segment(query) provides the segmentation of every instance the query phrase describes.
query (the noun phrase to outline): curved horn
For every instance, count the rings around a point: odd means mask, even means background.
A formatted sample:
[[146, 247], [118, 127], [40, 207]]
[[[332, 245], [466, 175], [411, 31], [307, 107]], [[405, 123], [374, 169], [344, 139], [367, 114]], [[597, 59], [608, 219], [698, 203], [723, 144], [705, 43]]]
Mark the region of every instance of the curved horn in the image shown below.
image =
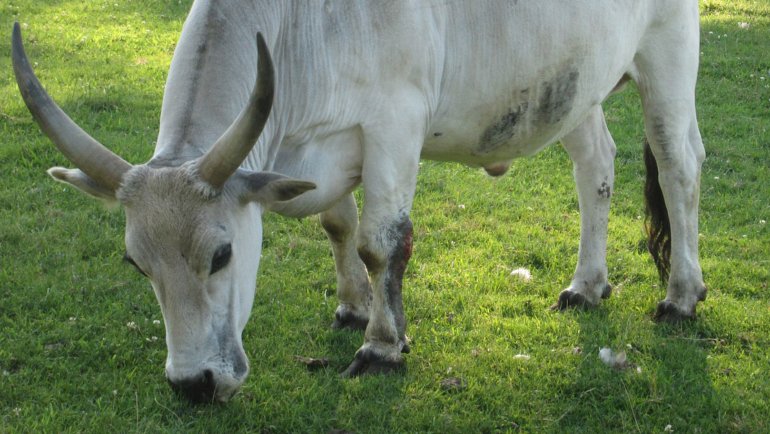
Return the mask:
[[274, 69], [268, 48], [262, 35], [258, 32], [257, 36], [258, 56], [258, 67], [257, 80], [247, 105], [231, 125], [201, 159], [199, 166], [199, 173], [203, 180], [215, 188], [221, 188], [227, 180], [240, 166], [253, 147], [261, 133], [268, 118], [272, 106], [274, 91]]
[[12, 59], [15, 76], [22, 96], [29, 110], [42, 130], [63, 154], [72, 163], [100, 185], [114, 191], [118, 190], [123, 174], [133, 166], [110, 151], [84, 131], [62, 111], [46, 92], [32, 70], [23, 47], [19, 23], [15, 22], [12, 35]]

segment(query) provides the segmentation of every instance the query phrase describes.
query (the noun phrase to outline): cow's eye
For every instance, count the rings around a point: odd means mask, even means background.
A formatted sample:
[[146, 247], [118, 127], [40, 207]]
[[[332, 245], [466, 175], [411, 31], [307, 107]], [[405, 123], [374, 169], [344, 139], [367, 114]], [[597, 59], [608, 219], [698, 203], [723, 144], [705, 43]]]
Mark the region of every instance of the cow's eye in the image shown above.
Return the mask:
[[232, 255], [231, 244], [227, 244], [219, 247], [214, 254], [211, 264], [210, 275], [215, 273], [223, 268], [228, 265]]
[[148, 277], [147, 273], [144, 272], [128, 254], [126, 253], [123, 258], [124, 261], [129, 263], [134, 266], [137, 271], [146, 277]]

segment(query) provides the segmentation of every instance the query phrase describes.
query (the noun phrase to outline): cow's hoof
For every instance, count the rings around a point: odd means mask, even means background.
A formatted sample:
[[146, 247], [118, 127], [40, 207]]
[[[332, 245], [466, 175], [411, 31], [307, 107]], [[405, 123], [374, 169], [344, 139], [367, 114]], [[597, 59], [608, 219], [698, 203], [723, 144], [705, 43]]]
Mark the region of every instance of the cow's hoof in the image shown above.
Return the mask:
[[365, 330], [368, 324], [368, 318], [362, 317], [357, 315], [353, 312], [345, 309], [340, 306], [335, 313], [335, 318], [332, 324], [332, 328], [336, 330], [344, 329], [355, 330]]
[[344, 378], [351, 378], [363, 375], [368, 375], [372, 374], [376, 375], [381, 374], [400, 373], [406, 371], [406, 364], [403, 358], [400, 354], [396, 357], [384, 357], [368, 349], [362, 348], [357, 352], [353, 361], [345, 371], [340, 374]]
[[569, 308], [574, 308], [585, 309], [595, 307], [595, 305], [588, 300], [584, 295], [573, 291], [569, 289], [565, 289], [560, 293], [558, 301], [549, 308], [555, 311], [563, 311]]
[[603, 289], [601, 296], [602, 299], [606, 299], [610, 298], [612, 291], [612, 287], [610, 284], [606, 284], [604, 288]]
[[344, 378], [351, 378], [364, 375], [372, 375], [387, 374], [403, 372], [407, 369], [404, 361], [372, 360], [368, 360], [368, 361], [356, 358], [346, 370], [340, 375]]
[[695, 310], [693, 307], [692, 312], [684, 312], [672, 302], [664, 300], [659, 303], [654, 317], [655, 321], [673, 324], [696, 319], [695, 318]]
[[698, 301], [705, 301], [707, 297], [707, 293], [708, 291], [706, 286], [702, 284], [699, 288], [697, 293], [698, 293], [697, 297]]

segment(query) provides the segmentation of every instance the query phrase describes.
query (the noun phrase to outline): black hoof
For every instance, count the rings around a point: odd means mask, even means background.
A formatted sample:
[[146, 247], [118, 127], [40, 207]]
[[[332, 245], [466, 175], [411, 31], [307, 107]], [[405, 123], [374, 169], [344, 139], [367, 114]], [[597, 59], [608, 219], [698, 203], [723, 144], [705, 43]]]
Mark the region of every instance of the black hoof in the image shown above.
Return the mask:
[[404, 343], [401, 349], [401, 353], [406, 354], [410, 353], [411, 350], [410, 347], [408, 343]]
[[680, 323], [685, 321], [695, 320], [695, 313], [694, 308], [692, 313], [687, 313], [682, 311], [673, 303], [669, 301], [663, 301], [658, 304], [654, 319], [658, 322], [663, 322], [673, 324]]
[[344, 378], [351, 378], [363, 375], [368, 375], [372, 374], [376, 375], [381, 374], [400, 373], [406, 370], [406, 362], [401, 357], [397, 360], [390, 360], [378, 355], [373, 352], [365, 350], [359, 350], [356, 354], [354, 359], [350, 366], [340, 375]]
[[346, 329], [353, 330], [365, 330], [368, 324], [368, 319], [362, 318], [359, 317], [350, 312], [335, 312], [335, 319], [332, 324], [332, 328], [336, 330]]
[[602, 292], [601, 297], [603, 299], [607, 299], [611, 296], [612, 290], [612, 288], [610, 284], [606, 284]]
[[561, 292], [558, 301], [550, 307], [553, 310], [563, 311], [569, 308], [576, 308], [585, 309], [594, 307], [594, 305], [587, 300], [585, 296], [567, 289]]

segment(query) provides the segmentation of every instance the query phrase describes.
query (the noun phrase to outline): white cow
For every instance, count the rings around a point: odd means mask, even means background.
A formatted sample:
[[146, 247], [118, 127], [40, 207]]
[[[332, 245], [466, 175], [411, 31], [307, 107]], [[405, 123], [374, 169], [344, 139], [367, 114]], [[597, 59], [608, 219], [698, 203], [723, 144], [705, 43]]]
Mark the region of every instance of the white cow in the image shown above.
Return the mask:
[[[666, 298], [658, 306], [657, 317], [666, 321], [692, 317], [706, 292], [698, 259], [698, 210], [700, 169], [705, 153], [697, 125], [694, 94], [699, 56], [699, 18], [696, 0], [410, 0], [379, 1], [197, 0], [193, 4], [174, 55], [165, 91], [156, 150], [149, 162], [132, 166], [87, 135], [56, 106], [38, 83], [25, 57], [18, 26], [14, 28], [13, 61], [21, 93], [41, 128], [78, 169], [51, 168], [50, 175], [98, 198], [120, 202], [126, 212], [126, 258], [150, 279], [164, 316], [168, 351], [165, 373], [173, 386], [195, 401], [227, 400], [243, 382], [249, 369], [241, 338], [253, 302], [261, 245], [261, 214], [267, 209], [291, 216], [318, 214], [331, 242], [337, 267], [339, 302], [334, 327], [365, 327], [365, 340], [344, 375], [401, 370], [407, 348], [401, 292], [403, 274], [412, 250], [411, 208], [420, 158], [456, 161], [485, 168], [491, 175], [502, 175], [513, 158], [532, 154], [559, 140], [573, 161], [581, 214], [579, 257], [573, 279], [554, 307], [593, 306], [609, 295], [606, 243], [615, 149], [600, 104], [627, 80], [636, 82], [642, 99], [647, 136], [648, 210], [651, 215], [650, 249], [668, 286]], [[351, 192], [361, 183], [366, 201], [359, 221]]]

